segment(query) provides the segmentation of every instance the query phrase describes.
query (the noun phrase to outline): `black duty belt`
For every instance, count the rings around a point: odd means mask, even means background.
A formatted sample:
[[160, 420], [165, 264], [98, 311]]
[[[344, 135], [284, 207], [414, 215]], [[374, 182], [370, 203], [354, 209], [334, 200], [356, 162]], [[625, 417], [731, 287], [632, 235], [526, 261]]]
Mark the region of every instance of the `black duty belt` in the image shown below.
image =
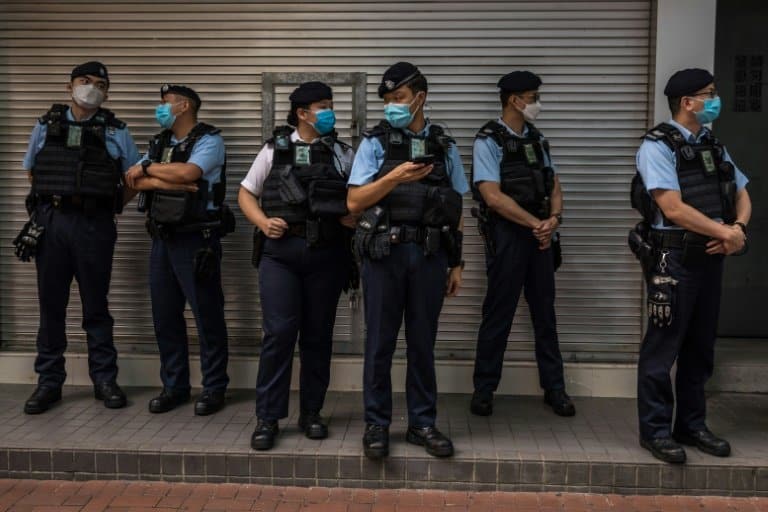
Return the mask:
[[53, 208], [61, 210], [80, 211], [88, 210], [92, 211], [96, 210], [113, 211], [114, 207], [114, 199], [108, 198], [85, 197], [78, 195], [67, 196], [57, 195], [38, 195], [39, 204], [50, 204]]
[[389, 231], [391, 243], [422, 243], [425, 241], [427, 234], [427, 229], [423, 227], [403, 225], [399, 226], [392, 226]]
[[663, 249], [684, 249], [687, 243], [692, 243], [700, 246], [705, 244], [709, 239], [709, 237], [685, 230], [657, 230], [655, 229], [651, 231], [651, 238], [654, 244]]
[[302, 223], [290, 224], [286, 232], [287, 235], [297, 236], [299, 237], [306, 238], [306, 223], [304, 222]]

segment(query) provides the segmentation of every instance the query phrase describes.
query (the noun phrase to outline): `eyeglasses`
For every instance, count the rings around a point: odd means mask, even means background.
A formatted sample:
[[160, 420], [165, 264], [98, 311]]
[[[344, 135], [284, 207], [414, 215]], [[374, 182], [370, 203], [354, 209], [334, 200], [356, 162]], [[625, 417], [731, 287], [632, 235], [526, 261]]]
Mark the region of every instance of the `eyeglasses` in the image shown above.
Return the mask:
[[688, 96], [692, 97], [703, 96], [707, 96], [711, 99], [713, 99], [718, 96], [718, 91], [715, 89], [712, 90], [703, 92], [690, 95]]

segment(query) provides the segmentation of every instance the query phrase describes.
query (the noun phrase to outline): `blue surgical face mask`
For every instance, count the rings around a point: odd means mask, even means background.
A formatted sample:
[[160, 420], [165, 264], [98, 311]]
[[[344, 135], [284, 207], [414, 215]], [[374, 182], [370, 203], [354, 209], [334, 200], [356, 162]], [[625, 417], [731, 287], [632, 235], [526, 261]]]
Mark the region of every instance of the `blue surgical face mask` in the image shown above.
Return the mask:
[[172, 113], [172, 109], [176, 104], [164, 103], [160, 104], [156, 107], [155, 114], [156, 120], [161, 127], [165, 129], [170, 129], [173, 125], [177, 117]]
[[703, 100], [704, 106], [702, 110], [695, 113], [697, 121], [701, 124], [706, 124], [711, 123], [718, 118], [721, 110], [721, 100], [719, 96], [714, 98]]
[[316, 119], [315, 123], [310, 123], [317, 132], [318, 134], [323, 135], [330, 133], [334, 128], [336, 120], [335, 114], [332, 109], [323, 109], [321, 110], [314, 111]]
[[413, 120], [415, 113], [410, 113], [410, 106], [416, 101], [416, 97], [411, 103], [390, 103], [384, 106], [384, 111], [385, 119], [392, 127], [399, 128], [405, 128], [410, 125]]

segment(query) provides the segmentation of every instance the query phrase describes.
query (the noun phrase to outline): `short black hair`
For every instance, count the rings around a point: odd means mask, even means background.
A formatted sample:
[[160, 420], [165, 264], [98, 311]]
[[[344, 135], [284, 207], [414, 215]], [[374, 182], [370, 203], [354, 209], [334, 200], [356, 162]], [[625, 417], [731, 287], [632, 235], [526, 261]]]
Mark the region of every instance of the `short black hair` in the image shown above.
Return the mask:
[[405, 84], [404, 85], [408, 87], [415, 94], [419, 92], [428, 92], [428, 85], [426, 77], [422, 74], [418, 74], [417, 76]]
[[673, 117], [679, 113], [681, 108], [680, 104], [682, 99], [682, 95], [677, 97], [668, 97], [668, 105], [671, 113]]
[[287, 124], [294, 127], [298, 127], [298, 117], [295, 110], [302, 109], [309, 109], [310, 104], [298, 103], [291, 103], [291, 107], [289, 112], [287, 115], [286, 120]]
[[507, 91], [501, 90], [499, 94], [500, 100], [500, 101], [502, 108], [506, 107], [510, 97], [514, 95], [515, 95], [515, 93], [511, 91]]

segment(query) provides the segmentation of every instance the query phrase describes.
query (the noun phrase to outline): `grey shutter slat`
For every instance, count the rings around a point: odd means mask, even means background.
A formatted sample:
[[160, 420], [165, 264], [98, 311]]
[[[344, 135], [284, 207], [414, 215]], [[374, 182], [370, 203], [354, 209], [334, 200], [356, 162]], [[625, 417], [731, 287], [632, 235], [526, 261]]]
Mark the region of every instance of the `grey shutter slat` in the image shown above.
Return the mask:
[[[446, 124], [457, 141], [468, 171], [475, 130], [498, 113], [497, 78], [512, 69], [529, 68], [542, 75], [544, 109], [538, 125], [550, 140], [565, 193], [564, 266], [557, 275], [557, 313], [561, 342], [566, 358], [624, 360], [637, 350], [641, 321], [641, 277], [625, 243], [626, 231], [637, 216], [629, 209], [627, 195], [638, 139], [647, 123], [651, 8], [649, 0], [626, 1], [346, 2], [210, 2], [96, 1], [32, 3], [20, 0], [0, 4], [0, 42], [4, 57], [0, 81], [0, 185], [0, 326], [4, 349], [33, 350], [37, 324], [37, 293], [33, 266], [14, 260], [10, 243], [24, 220], [23, 199], [29, 186], [20, 166], [34, 121], [51, 103], [68, 101], [64, 89], [71, 67], [85, 60], [100, 59], [109, 67], [113, 85], [107, 106], [128, 123], [141, 151], [157, 128], [152, 115], [163, 82], [187, 83], [204, 97], [201, 118], [223, 129], [229, 160], [228, 202], [235, 203], [239, 183], [261, 146], [261, 75], [265, 72], [367, 72], [367, 123], [379, 121], [382, 105], [375, 91], [384, 68], [398, 60], [413, 60], [429, 78], [431, 117]], [[110, 298], [117, 341], [121, 351], [156, 352], [146, 277], [149, 241], [133, 203], [120, 219]], [[256, 272], [250, 265], [251, 229], [238, 211], [238, 231], [224, 241], [224, 279], [227, 317], [233, 353], [251, 354], [259, 350], [261, 321]], [[466, 268], [462, 296], [445, 301], [437, 347], [440, 358], [472, 358], [485, 285], [484, 260], [474, 220], [468, 216], [471, 199], [466, 198]], [[528, 311], [522, 299], [510, 337], [508, 358], [531, 359], [533, 347]], [[84, 349], [79, 300], [74, 286], [68, 316], [68, 334], [73, 349]], [[343, 296], [335, 331], [341, 350], [350, 335], [350, 315]], [[351, 119], [348, 91], [340, 88], [336, 103], [340, 125]], [[276, 107], [279, 122], [288, 106], [284, 91], [279, 92]], [[190, 320], [191, 344], [195, 350], [196, 333]]]

